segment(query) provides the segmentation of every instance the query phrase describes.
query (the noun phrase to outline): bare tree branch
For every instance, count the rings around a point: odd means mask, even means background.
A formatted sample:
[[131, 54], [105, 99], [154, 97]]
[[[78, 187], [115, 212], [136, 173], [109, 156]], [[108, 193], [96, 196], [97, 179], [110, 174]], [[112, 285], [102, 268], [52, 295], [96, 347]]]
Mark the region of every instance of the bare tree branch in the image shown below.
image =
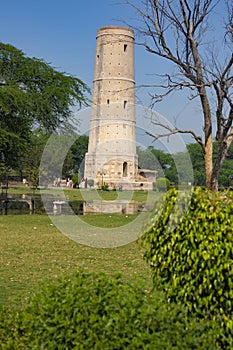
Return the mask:
[[188, 134], [192, 135], [195, 140], [202, 146], [202, 149], [204, 146], [201, 137], [196, 135], [193, 130], [173, 129], [175, 130], [171, 130], [171, 132], [167, 133], [160, 134], [156, 134], [156, 135], [149, 132], [147, 132], [145, 133], [151, 136], [156, 140], [157, 140], [163, 137], [169, 137], [178, 133], [187, 134]]
[[[142, 27], [136, 29], [143, 39], [140, 44], [144, 46], [147, 51], [173, 64], [175, 68], [175, 73], [164, 72], [160, 77], [160, 82], [153, 85], [155, 91], [151, 96], [152, 106], [164, 99], [169, 97], [172, 92], [185, 90], [190, 92], [190, 98], [198, 98], [202, 109], [203, 121], [202, 129], [204, 133], [203, 137], [198, 136], [193, 130], [178, 128], [172, 128], [157, 121], [152, 123], [164, 128], [164, 134], [150, 135], [156, 139], [164, 136], [168, 137], [177, 133], [186, 133], [191, 135], [202, 147], [205, 160], [206, 184], [209, 189], [217, 190], [219, 172], [226, 155], [227, 150], [233, 138], [232, 124], [233, 120], [233, 57], [232, 53], [233, 33], [233, 5], [232, 0], [195, 0], [191, 1], [185, 0], [146, 0], [142, 2], [142, 9], [135, 5], [130, 1], [126, 2], [132, 5], [139, 15], [143, 23]], [[214, 10], [219, 5], [218, 11], [225, 15], [225, 30], [231, 38], [230, 43], [225, 44], [224, 48], [219, 55], [214, 48], [214, 38], [212, 34], [208, 36], [209, 25], [208, 18], [213, 15], [212, 19], [216, 20]], [[217, 160], [213, 163], [213, 124], [217, 120], [217, 131], [218, 151]], [[213, 45], [209, 43], [208, 39], [212, 39]], [[218, 47], [224, 45], [223, 39]], [[220, 20], [218, 24], [221, 33]]]
[[186, 134], [190, 134], [201, 146], [202, 148], [204, 147], [203, 142], [201, 137], [199, 136], [192, 130], [186, 129], [188, 130], [181, 129], [174, 127], [174, 128], [158, 120], [152, 120], [152, 124], [160, 127], [166, 130], [168, 132], [159, 134], [153, 134], [150, 132], [145, 132], [150, 136], [151, 136], [156, 140], [157, 140], [164, 137], [169, 137], [178, 133]]

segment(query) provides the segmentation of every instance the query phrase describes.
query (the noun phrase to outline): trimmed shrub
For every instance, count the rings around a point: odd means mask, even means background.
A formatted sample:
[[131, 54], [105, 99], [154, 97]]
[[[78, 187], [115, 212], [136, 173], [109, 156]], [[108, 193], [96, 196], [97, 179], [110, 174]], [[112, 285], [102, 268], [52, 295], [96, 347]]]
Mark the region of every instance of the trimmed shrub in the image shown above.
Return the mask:
[[215, 335], [217, 331], [213, 324], [192, 319], [187, 319], [181, 307], [167, 306], [163, 299], [156, 297], [139, 286], [123, 283], [119, 276], [110, 278], [103, 274], [94, 274], [78, 273], [72, 276], [63, 278], [55, 285], [48, 285], [32, 298], [27, 306], [16, 311], [3, 310], [0, 319], [0, 339], [1, 349], [92, 349], [96, 350], [109, 349], [154, 349], [158, 350], [181, 349], [217, 349], [214, 344]]
[[170, 183], [169, 179], [165, 178], [158, 178], [156, 181], [155, 185], [157, 190], [162, 191], [167, 191], [170, 187]]
[[87, 182], [88, 185], [91, 189], [94, 185], [94, 180], [93, 179], [89, 179]]
[[[179, 194], [174, 188], [167, 193], [165, 200], [155, 207], [151, 224], [142, 237], [141, 242], [145, 250], [144, 258], [150, 263], [154, 284], [165, 292], [167, 300], [181, 303], [186, 306], [190, 313], [202, 317], [218, 320], [221, 324], [226, 337], [230, 338], [229, 342], [233, 341], [233, 238], [233, 196], [231, 192], [213, 193], [196, 187], [191, 195]], [[188, 207], [184, 216], [183, 213], [184, 207]]]
[[74, 175], [73, 173], [72, 179], [73, 187], [76, 188], [78, 187], [81, 180], [81, 178], [80, 174], [76, 173]]
[[97, 185], [99, 190], [105, 191], [109, 191], [109, 184], [107, 183], [98, 182]]

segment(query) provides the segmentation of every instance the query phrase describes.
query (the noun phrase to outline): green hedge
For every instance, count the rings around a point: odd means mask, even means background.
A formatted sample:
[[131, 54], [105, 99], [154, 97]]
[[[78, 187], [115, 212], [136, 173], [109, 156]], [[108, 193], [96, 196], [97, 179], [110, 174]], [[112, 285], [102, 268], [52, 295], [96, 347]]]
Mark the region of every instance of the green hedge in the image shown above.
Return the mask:
[[123, 283], [119, 276], [110, 278], [103, 274], [88, 274], [81, 272], [69, 277], [65, 277], [54, 285], [50, 284], [43, 288], [32, 298], [27, 306], [16, 311], [7, 309], [3, 310], [0, 317], [0, 348], [4, 350], [9, 349], [88, 349], [102, 350], [115, 349], [144, 349], [159, 350], [180, 349], [184, 350], [197, 349], [217, 349], [214, 344], [217, 332], [212, 323], [204, 322], [193, 319], [187, 319], [181, 307], [167, 306], [163, 299], [156, 297], [150, 292], [145, 290], [140, 286]]
[[[186, 306], [191, 314], [195, 314], [199, 317], [211, 318], [220, 322], [227, 338], [233, 343], [233, 225], [233, 196], [231, 192], [212, 193], [197, 187], [192, 194], [178, 193], [174, 188], [168, 192], [164, 201], [156, 205], [151, 221], [151, 225], [143, 235], [141, 241], [145, 251], [145, 258], [150, 264], [154, 283], [165, 291], [167, 300], [180, 303]], [[184, 216], [185, 207], [187, 210]]]
[[155, 183], [155, 188], [159, 191], [167, 191], [170, 187], [170, 183], [169, 179], [165, 178], [158, 178]]

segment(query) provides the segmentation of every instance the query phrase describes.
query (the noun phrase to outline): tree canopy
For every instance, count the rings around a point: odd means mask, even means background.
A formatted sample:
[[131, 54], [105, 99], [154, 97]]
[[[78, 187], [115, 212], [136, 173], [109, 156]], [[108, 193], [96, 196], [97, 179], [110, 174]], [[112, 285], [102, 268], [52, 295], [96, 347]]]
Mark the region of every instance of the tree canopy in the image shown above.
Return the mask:
[[56, 70], [51, 65], [40, 59], [27, 57], [22, 51], [9, 44], [0, 43], [0, 167], [14, 167], [20, 156], [26, 151], [30, 137], [33, 128], [41, 128], [49, 131], [53, 131], [60, 125], [68, 121], [72, 114], [71, 107], [76, 105], [77, 103], [81, 106], [87, 103], [86, 93], [90, 92], [85, 84], [79, 79]]
[[[146, 149], [137, 148], [138, 159], [140, 167], [158, 171], [157, 178], [166, 177], [173, 184], [178, 184], [178, 179], [181, 184], [187, 184], [190, 180], [190, 175], [189, 168], [185, 166], [185, 161], [188, 157], [186, 155], [188, 151], [192, 164], [193, 170], [193, 177], [194, 185], [203, 186], [205, 185], [205, 166], [203, 153], [199, 143], [191, 143], [186, 145], [187, 150], [183, 152], [179, 152], [172, 155], [163, 151], [150, 146]], [[233, 186], [233, 177], [232, 173], [233, 165], [233, 144], [228, 148], [228, 152], [221, 168], [219, 176], [219, 186], [224, 187]], [[213, 142], [213, 159], [217, 158], [218, 146], [218, 142]]]
[[[68, 135], [52, 134], [44, 130], [35, 129], [31, 134], [30, 141], [27, 148], [27, 152], [21, 155], [18, 162], [19, 164], [14, 166], [15, 173], [20, 175], [21, 179], [26, 176], [28, 182], [36, 188], [39, 184], [39, 177], [45, 170], [47, 182], [48, 180], [51, 184], [56, 177], [62, 176], [64, 178], [73, 177], [74, 174], [79, 174], [79, 178], [84, 177], [84, 166], [83, 161], [88, 148], [88, 143], [89, 137], [85, 135], [80, 135], [76, 134]], [[47, 157], [50, 158], [41, 164], [43, 153], [51, 137], [52, 137], [51, 151], [46, 151]], [[72, 137], [73, 143], [67, 152], [67, 146], [70, 142]], [[61, 171], [61, 162], [63, 162], [62, 167], [62, 174]], [[45, 166], [47, 163], [48, 167]], [[62, 154], [64, 158], [63, 160]]]

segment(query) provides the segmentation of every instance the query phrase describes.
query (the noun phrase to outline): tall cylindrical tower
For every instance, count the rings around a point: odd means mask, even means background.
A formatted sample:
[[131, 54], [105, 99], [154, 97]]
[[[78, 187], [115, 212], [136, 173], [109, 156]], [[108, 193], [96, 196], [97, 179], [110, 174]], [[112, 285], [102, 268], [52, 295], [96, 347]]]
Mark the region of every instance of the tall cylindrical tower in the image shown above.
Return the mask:
[[135, 105], [134, 57], [134, 34], [132, 30], [128, 28], [117, 26], [102, 27], [97, 31], [95, 67], [93, 87], [92, 106], [88, 152], [85, 158], [85, 177], [88, 179], [94, 179], [96, 183], [100, 181], [114, 185], [120, 182], [125, 181], [134, 182], [137, 174], [136, 136]]

